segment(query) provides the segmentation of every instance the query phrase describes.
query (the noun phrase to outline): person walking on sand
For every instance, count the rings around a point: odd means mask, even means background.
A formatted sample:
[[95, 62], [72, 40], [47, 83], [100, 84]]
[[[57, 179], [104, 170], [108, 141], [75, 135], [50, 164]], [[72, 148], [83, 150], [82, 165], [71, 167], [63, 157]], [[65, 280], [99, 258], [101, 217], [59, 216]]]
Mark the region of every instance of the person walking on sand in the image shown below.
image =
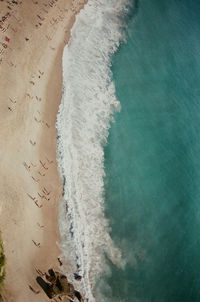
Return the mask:
[[60, 266], [64, 265], [63, 264], [59, 257], [57, 259], [59, 263]]
[[33, 242], [35, 246], [40, 247], [41, 247], [40, 243], [36, 243], [33, 239], [32, 242]]

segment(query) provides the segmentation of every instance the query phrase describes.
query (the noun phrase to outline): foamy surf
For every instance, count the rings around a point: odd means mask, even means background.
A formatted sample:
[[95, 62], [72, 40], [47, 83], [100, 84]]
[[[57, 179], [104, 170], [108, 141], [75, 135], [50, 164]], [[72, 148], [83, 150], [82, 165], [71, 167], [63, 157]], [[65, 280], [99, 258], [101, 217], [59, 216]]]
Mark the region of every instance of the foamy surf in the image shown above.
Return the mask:
[[125, 11], [128, 4], [126, 0], [89, 0], [87, 4], [77, 17], [71, 32], [71, 38], [63, 53], [63, 95], [57, 118], [58, 142], [58, 161], [64, 184], [63, 200], [60, 206], [60, 216], [59, 220], [61, 237], [61, 246], [63, 255], [69, 260], [66, 268], [68, 276], [73, 277], [73, 272], [77, 272], [84, 277], [79, 284], [80, 289], [86, 299], [90, 302], [96, 301], [93, 290], [98, 277], [106, 270], [105, 253], [114, 264], [123, 267], [120, 250], [114, 244], [109, 234], [109, 223], [104, 216], [104, 201], [103, 197], [104, 187], [103, 179], [104, 175], [104, 154], [102, 145], [106, 142], [113, 112], [120, 109], [120, 105], [116, 98], [114, 85], [111, 79], [111, 56], [117, 49], [122, 38], [123, 38], [121, 16]]

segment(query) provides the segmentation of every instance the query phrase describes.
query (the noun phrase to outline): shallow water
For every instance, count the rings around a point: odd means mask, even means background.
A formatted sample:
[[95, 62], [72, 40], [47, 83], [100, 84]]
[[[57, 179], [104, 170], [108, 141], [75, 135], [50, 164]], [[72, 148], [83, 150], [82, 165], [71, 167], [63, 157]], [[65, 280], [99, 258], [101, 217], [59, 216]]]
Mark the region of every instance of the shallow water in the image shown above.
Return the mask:
[[105, 188], [106, 214], [112, 228], [111, 237], [122, 251], [123, 257], [127, 262], [125, 269], [121, 270], [110, 264], [110, 277], [103, 277], [98, 283], [96, 293], [105, 293], [102, 301], [171, 302], [189, 302], [200, 301], [200, 235], [200, 136], [199, 132], [200, 124], [200, 2], [192, 0], [188, 1], [164, 0], [137, 1], [137, 12], [129, 24], [127, 44], [122, 45], [113, 59], [113, 70], [117, 97], [121, 104], [121, 112], [117, 114], [109, 132], [108, 144], [105, 148]]

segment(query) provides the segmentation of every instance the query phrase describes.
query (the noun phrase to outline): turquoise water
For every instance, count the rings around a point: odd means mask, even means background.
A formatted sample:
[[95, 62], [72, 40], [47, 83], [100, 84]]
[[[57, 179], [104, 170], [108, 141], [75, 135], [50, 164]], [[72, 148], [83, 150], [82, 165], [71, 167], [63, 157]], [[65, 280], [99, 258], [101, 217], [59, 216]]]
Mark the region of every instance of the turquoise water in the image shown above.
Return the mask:
[[111, 274], [106, 280], [108, 287], [104, 288], [105, 295], [113, 302], [124, 301], [135, 302], [189, 302], [200, 301], [200, 1], [190, 0], [144, 0], [137, 2], [137, 12], [129, 24], [127, 44], [122, 45], [113, 59], [113, 73], [117, 96], [120, 101], [122, 109], [115, 117], [115, 121], [112, 125], [105, 153], [105, 168], [106, 172], [105, 183], [106, 214], [110, 221], [112, 237], [120, 248], [127, 263], [123, 272], [110, 264]]

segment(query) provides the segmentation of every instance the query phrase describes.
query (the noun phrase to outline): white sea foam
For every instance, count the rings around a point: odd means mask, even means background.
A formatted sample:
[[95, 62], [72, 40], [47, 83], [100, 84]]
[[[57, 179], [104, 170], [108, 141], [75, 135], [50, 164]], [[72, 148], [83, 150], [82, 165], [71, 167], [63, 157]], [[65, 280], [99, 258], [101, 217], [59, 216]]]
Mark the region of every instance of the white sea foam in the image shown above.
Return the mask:
[[120, 109], [120, 105], [116, 98], [114, 85], [111, 80], [110, 62], [111, 56], [117, 49], [122, 38], [122, 26], [120, 16], [126, 8], [127, 0], [89, 0], [84, 9], [80, 12], [72, 29], [70, 43], [64, 48], [63, 61], [63, 95], [57, 118], [58, 140], [58, 159], [60, 170], [64, 180], [64, 189], [63, 200], [60, 206], [60, 216], [59, 220], [63, 255], [68, 259], [67, 274], [77, 271], [83, 276], [80, 286], [82, 292], [89, 302], [96, 301], [93, 295], [93, 291], [96, 280], [106, 267], [104, 253], [116, 265], [123, 266], [120, 250], [114, 244], [109, 234], [109, 224], [104, 215], [104, 204], [103, 195], [104, 185], [103, 181], [104, 173], [104, 154], [102, 144], [106, 143], [110, 122], [114, 111]]

